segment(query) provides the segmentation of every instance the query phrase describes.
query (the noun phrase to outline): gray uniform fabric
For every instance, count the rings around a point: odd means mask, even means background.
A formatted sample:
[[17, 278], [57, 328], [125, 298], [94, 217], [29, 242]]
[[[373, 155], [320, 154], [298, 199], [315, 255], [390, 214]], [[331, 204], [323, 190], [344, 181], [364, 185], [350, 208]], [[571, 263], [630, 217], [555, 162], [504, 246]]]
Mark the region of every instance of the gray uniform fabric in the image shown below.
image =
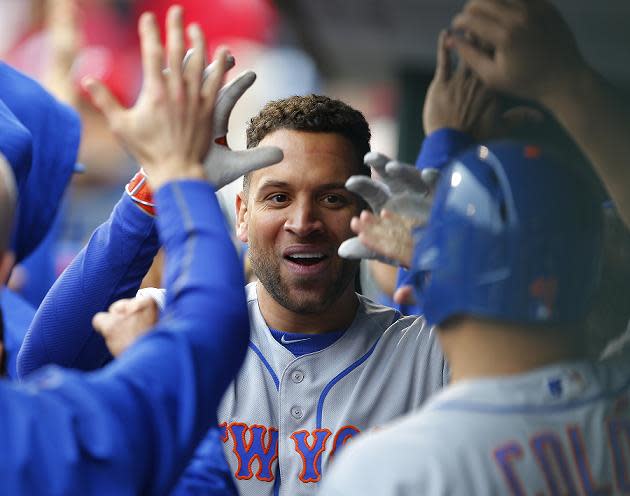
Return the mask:
[[311, 495], [316, 493], [321, 478], [325, 476], [330, 461], [355, 434], [387, 423], [399, 416], [417, 408], [431, 395], [445, 384], [448, 372], [435, 333], [421, 317], [402, 317], [393, 309], [376, 304], [361, 295], [358, 312], [351, 326], [342, 337], [326, 349], [296, 358], [273, 338], [259, 310], [255, 282], [247, 286], [248, 307], [252, 332], [250, 346], [243, 366], [224, 397], [218, 412], [218, 420], [223, 431], [224, 451], [241, 495]]
[[553, 365], [520, 375], [463, 381], [450, 386], [432, 398], [422, 409], [375, 433], [364, 436], [346, 450], [336, 462], [321, 488], [321, 496], [355, 496], [371, 494], [382, 496], [434, 495], [626, 494], [629, 488], [627, 448], [630, 431], [630, 356], [598, 363], [576, 362]]

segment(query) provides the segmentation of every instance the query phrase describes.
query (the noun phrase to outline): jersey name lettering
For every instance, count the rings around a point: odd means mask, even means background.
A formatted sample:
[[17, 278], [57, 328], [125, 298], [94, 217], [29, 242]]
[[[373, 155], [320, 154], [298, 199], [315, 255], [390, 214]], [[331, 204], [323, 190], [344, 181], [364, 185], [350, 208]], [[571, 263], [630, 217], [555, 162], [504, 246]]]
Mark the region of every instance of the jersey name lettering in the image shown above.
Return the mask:
[[[278, 457], [278, 428], [270, 427], [255, 424], [251, 425], [239, 422], [225, 423], [219, 425], [221, 431], [223, 444], [231, 439], [233, 446], [232, 450], [237, 460], [237, 469], [234, 475], [237, 479], [248, 480], [255, 476], [259, 480], [265, 482], [273, 482], [275, 478], [275, 467]], [[334, 456], [351, 438], [360, 433], [359, 429], [353, 426], [344, 426], [337, 431], [331, 443], [329, 443], [332, 433], [329, 429], [301, 430], [292, 433], [290, 437], [294, 442], [295, 448], [295, 455], [301, 459], [301, 470], [299, 476], [300, 481], [306, 483], [317, 482], [321, 481], [321, 472], [322, 456], [330, 447], [330, 457]]]
[[[605, 429], [608, 439], [608, 454], [614, 468], [614, 480], [595, 480], [592, 471], [582, 432], [578, 425], [567, 425], [564, 435], [551, 431], [537, 433], [529, 439], [529, 451], [536, 461], [540, 470], [550, 495], [566, 494], [571, 495], [581, 494], [599, 496], [630, 493], [630, 418], [611, 418], [606, 421]], [[518, 496], [526, 496], [524, 486], [518, 475], [518, 465], [523, 459], [527, 450], [519, 441], [510, 441], [494, 450], [494, 459], [500, 469], [511, 495]]]

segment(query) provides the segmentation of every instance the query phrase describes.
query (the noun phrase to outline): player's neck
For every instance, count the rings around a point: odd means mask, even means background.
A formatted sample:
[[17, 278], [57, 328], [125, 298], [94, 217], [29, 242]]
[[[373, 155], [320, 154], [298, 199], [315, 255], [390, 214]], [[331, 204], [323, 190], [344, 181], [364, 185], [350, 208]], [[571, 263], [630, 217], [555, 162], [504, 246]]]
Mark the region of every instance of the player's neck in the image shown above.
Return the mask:
[[461, 319], [455, 324], [439, 330], [439, 338], [451, 371], [451, 383], [467, 379], [518, 374], [558, 362], [581, 359], [585, 356], [579, 329], [573, 332], [551, 329], [540, 329], [529, 327], [510, 325], [479, 319]]
[[283, 331], [297, 333], [322, 334], [332, 331], [342, 330], [348, 328], [354, 319], [358, 305], [358, 300], [352, 282], [336, 301], [328, 308], [324, 312], [314, 313], [295, 312], [286, 308], [277, 302], [266, 290], [262, 284], [258, 281], [257, 286], [258, 303], [261, 313], [267, 324], [271, 328]]

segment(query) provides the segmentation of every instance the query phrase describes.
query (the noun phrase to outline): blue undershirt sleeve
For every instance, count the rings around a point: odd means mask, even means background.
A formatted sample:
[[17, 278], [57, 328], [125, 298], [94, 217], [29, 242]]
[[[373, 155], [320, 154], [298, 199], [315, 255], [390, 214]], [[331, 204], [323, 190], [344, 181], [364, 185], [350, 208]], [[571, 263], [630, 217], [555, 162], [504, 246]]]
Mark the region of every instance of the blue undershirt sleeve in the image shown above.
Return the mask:
[[450, 128], [441, 128], [428, 135], [423, 142], [421, 149], [416, 162], [416, 168], [420, 170], [428, 168], [434, 168], [440, 170], [446, 166], [452, 159], [467, 148], [474, 144], [473, 138], [469, 135], [458, 130]]
[[[428, 135], [423, 142], [416, 163], [416, 168], [420, 170], [430, 168], [441, 170], [455, 157], [474, 144], [472, 136], [458, 130], [450, 128], [441, 128]], [[405, 315], [415, 314], [420, 315], [423, 307], [421, 286], [423, 281], [423, 275], [418, 271], [416, 262], [417, 258], [415, 252], [412, 267], [407, 271], [401, 268], [398, 269], [397, 288], [406, 285], [414, 286], [415, 303], [406, 307], [401, 305], [394, 306]], [[414, 253], [419, 240], [422, 236], [422, 227], [413, 232], [414, 244]]]
[[139, 494], [167, 494], [210, 424], [216, 421], [216, 408], [226, 388], [243, 361], [250, 338], [242, 268], [221, 217], [221, 212], [211, 186], [202, 181], [181, 181], [166, 184], [154, 195], [158, 205], [160, 236], [166, 250], [168, 300], [164, 315], [155, 328], [102, 370], [86, 373], [64, 370], [54, 366], [43, 369], [20, 384], [0, 382], [0, 397], [4, 412], [0, 417], [0, 494], [126, 495]]
[[101, 336], [92, 329], [91, 320], [95, 313], [105, 310], [116, 300], [134, 296], [159, 247], [154, 218], [139, 209], [127, 195], [123, 194], [108, 220], [96, 229], [89, 241], [51, 288], [37, 312], [22, 344], [17, 361], [17, 371], [20, 379], [47, 363], [83, 370], [95, 370], [112, 359]]

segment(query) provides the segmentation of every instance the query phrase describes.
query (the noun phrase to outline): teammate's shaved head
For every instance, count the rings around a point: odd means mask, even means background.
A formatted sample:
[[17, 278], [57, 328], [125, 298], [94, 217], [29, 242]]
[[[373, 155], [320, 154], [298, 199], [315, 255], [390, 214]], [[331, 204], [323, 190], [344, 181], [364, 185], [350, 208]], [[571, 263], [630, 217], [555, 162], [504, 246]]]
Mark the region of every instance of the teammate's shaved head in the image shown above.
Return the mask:
[[7, 247], [9, 246], [14, 218], [15, 210], [17, 199], [17, 191], [14, 177], [11, 168], [3, 155], [0, 153], [0, 254], [6, 251]]

